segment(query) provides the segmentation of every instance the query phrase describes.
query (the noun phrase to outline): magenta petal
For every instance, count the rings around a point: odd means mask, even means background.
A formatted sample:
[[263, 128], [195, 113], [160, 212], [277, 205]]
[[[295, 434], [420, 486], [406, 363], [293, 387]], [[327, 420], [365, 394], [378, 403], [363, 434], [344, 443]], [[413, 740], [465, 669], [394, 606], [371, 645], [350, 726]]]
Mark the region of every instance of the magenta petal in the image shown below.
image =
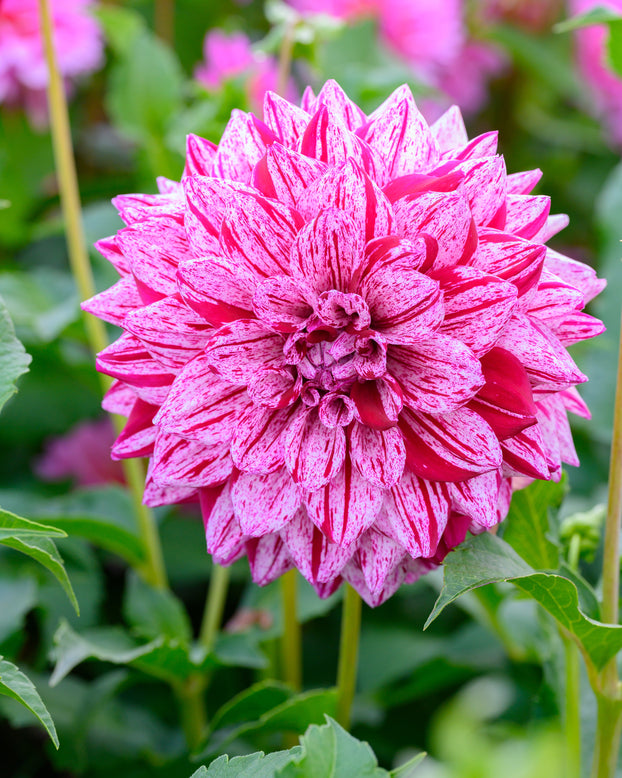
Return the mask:
[[284, 339], [278, 334], [270, 331], [259, 321], [251, 319], [240, 319], [223, 326], [215, 332], [205, 351], [206, 360], [218, 376], [233, 383], [247, 384], [259, 368], [270, 366], [281, 367], [285, 362], [283, 354]]
[[177, 486], [163, 486], [155, 482], [152, 477], [153, 463], [151, 460], [148, 467], [143, 498], [143, 504], [149, 507], [169, 506], [180, 503], [197, 502], [199, 493], [196, 489], [191, 487]]
[[506, 220], [504, 228], [506, 232], [513, 233], [526, 239], [534, 238], [545, 224], [550, 210], [550, 197], [538, 195], [515, 195], [509, 194], [507, 198], [507, 209]]
[[468, 143], [468, 137], [461, 112], [458, 106], [454, 105], [449, 108], [444, 114], [431, 125], [430, 129], [433, 136], [441, 153], [448, 152], [464, 146]]
[[254, 537], [278, 531], [290, 521], [298, 509], [301, 502], [300, 492], [285, 468], [279, 471], [267, 474], [241, 473], [231, 486], [231, 494], [235, 512], [244, 535]]
[[546, 323], [550, 320], [558, 319], [567, 314], [576, 312], [584, 307], [585, 301], [582, 292], [574, 286], [565, 282], [545, 268], [543, 271], [537, 287], [530, 296], [526, 305], [528, 314]]
[[566, 410], [562, 399], [557, 395], [552, 395], [538, 401], [538, 419], [550, 459], [554, 457], [555, 461], [561, 466], [562, 461], [575, 467], [580, 464], [574, 445]]
[[291, 408], [282, 409], [272, 409], [255, 406], [250, 408], [239, 421], [234, 433], [234, 438], [231, 448], [231, 454], [236, 465], [240, 470], [256, 473], [271, 473], [277, 470], [283, 465], [284, 459], [283, 432], [290, 421], [295, 410]]
[[98, 240], [94, 245], [98, 252], [114, 266], [120, 276], [125, 276], [131, 274], [131, 268], [130, 261], [120, 249], [117, 239], [117, 235]]
[[372, 317], [372, 327], [383, 335], [388, 343], [413, 344], [426, 338], [433, 330], [437, 329], [443, 318], [443, 304], [438, 282], [415, 270], [403, 267], [398, 270], [383, 262], [377, 262], [362, 278], [359, 287], [359, 293], [367, 301]]
[[522, 297], [536, 285], [540, 277], [546, 252], [546, 247], [540, 244], [518, 239], [514, 236], [497, 230], [488, 229], [479, 231], [479, 243], [475, 254], [470, 261], [468, 265], [512, 283], [517, 287], [518, 296]]
[[423, 480], [407, 470], [399, 483], [390, 490], [390, 495], [385, 503], [386, 516], [393, 538], [403, 546], [412, 557], [431, 557], [435, 552], [440, 538], [446, 526], [450, 503], [450, 492], [447, 484]]
[[313, 583], [325, 583], [334, 579], [341, 571], [352, 555], [353, 549], [343, 548], [329, 541], [307, 516], [305, 508], [301, 508], [290, 522], [281, 531], [281, 535], [297, 568], [306, 579]]
[[507, 176], [507, 190], [508, 194], [528, 195], [540, 180], [542, 176], [542, 171], [537, 168], [532, 170], [511, 174]]
[[291, 103], [274, 92], [269, 91], [264, 95], [263, 108], [263, 117], [266, 124], [284, 146], [289, 147], [294, 147], [306, 128], [310, 119], [309, 114]]
[[559, 394], [567, 411], [571, 412], [576, 415], [589, 420], [591, 416], [589, 409], [579, 394], [575, 387], [571, 387], [566, 390], [562, 390]]
[[180, 369], [191, 359], [199, 354], [206, 346], [213, 332], [213, 328], [193, 310], [185, 305], [177, 296], [171, 296], [129, 313], [124, 322], [124, 328], [139, 339], [151, 356], [164, 366], [176, 370]]
[[551, 238], [556, 235], [568, 226], [569, 222], [569, 217], [565, 214], [552, 214], [554, 215], [549, 215], [544, 224], [533, 237], [533, 240], [538, 242], [545, 243]]
[[351, 546], [374, 521], [380, 510], [383, 499], [383, 490], [369, 483], [352, 465], [350, 458], [346, 457], [342, 469], [329, 483], [308, 495], [306, 501], [307, 511], [310, 518], [329, 540], [345, 548]]
[[233, 466], [227, 445], [220, 443], [208, 446], [160, 430], [157, 435], [154, 454], [152, 475], [157, 484], [168, 486], [210, 487], [223, 483], [231, 474]]
[[119, 380], [115, 380], [104, 396], [102, 403], [102, 408], [110, 413], [116, 414], [127, 417], [130, 415], [133, 406], [137, 399], [137, 395], [131, 387]]
[[210, 141], [201, 137], [191, 133], [186, 137], [186, 159], [184, 172], [184, 176], [208, 176], [212, 174], [213, 164], [213, 160], [217, 150], [217, 146]]
[[122, 220], [128, 225], [134, 225], [146, 220], [172, 217], [181, 222], [183, 218], [183, 199], [176, 196], [156, 194], [140, 194], [134, 193], [114, 197], [111, 202], [117, 209]]
[[188, 363], [176, 379], [167, 398], [157, 416], [156, 423], [163, 429], [189, 439], [198, 441], [206, 445], [230, 441], [240, 418], [251, 403], [243, 387], [236, 386], [224, 381], [214, 374], [206, 357], [202, 355]]
[[464, 188], [468, 197], [472, 215], [478, 225], [488, 225], [505, 203], [506, 197], [506, 171], [503, 157], [485, 157], [473, 159], [461, 163], [454, 169], [465, 173]]
[[586, 339], [593, 338], [605, 332], [606, 328], [603, 322], [587, 314], [575, 311], [566, 315], [553, 320], [547, 320], [547, 324], [553, 333], [565, 347]]
[[244, 538], [234, 512], [228, 484], [224, 488], [215, 502], [204, 500], [204, 489], [200, 493], [200, 498], [206, 535], [207, 549], [217, 563], [223, 565], [229, 565], [239, 557], [244, 548]]
[[434, 337], [410, 346], [390, 346], [387, 357], [387, 369], [401, 386], [405, 405], [416, 410], [428, 413], [443, 413], [457, 409], [470, 400], [485, 383], [479, 361], [468, 347], [453, 338], [436, 333]]
[[276, 276], [263, 281], [257, 286], [253, 299], [253, 307], [256, 315], [272, 329], [284, 333], [297, 331], [305, 322], [313, 312], [313, 306], [316, 296], [304, 281], [286, 276]]
[[284, 408], [291, 405], [298, 399], [301, 390], [302, 380], [300, 376], [295, 377], [293, 369], [288, 367], [282, 368], [266, 367], [258, 370], [250, 380], [247, 386], [247, 392], [253, 403], [271, 408]]
[[553, 466], [545, 454], [545, 446], [540, 425], [534, 425], [501, 443], [501, 447], [503, 454], [504, 466], [509, 467], [512, 475], [523, 475], [534, 478], [549, 480], [551, 470]]
[[246, 541], [245, 546], [253, 582], [260, 586], [265, 586], [278, 578], [294, 566], [285, 543], [278, 534], [271, 534], [257, 538], [252, 538]]
[[511, 316], [517, 300], [517, 291], [513, 284], [503, 281], [496, 277], [468, 267], [457, 267], [440, 270], [435, 276], [440, 281], [445, 309], [445, 318], [439, 331], [461, 341], [473, 351], [476, 356], [480, 356], [490, 349], [499, 338]]
[[252, 294], [247, 284], [236, 277], [232, 271], [230, 262], [224, 258], [212, 255], [207, 257], [179, 263], [177, 276], [179, 292], [186, 303], [209, 323], [217, 327], [224, 323], [240, 318], [250, 318], [252, 309]]
[[386, 535], [372, 527], [362, 536], [351, 564], [360, 566], [367, 588], [372, 595], [376, 595], [382, 591], [395, 567], [401, 562], [405, 555], [405, 550], [402, 545]]
[[450, 154], [445, 154], [444, 158], [459, 160], [463, 161], [496, 156], [498, 145], [498, 131], [490, 131], [480, 135], [465, 143], [459, 148], [453, 149]]
[[355, 403], [357, 419], [365, 425], [378, 430], [385, 430], [395, 426], [403, 405], [402, 392], [398, 383], [387, 373], [383, 378], [356, 383], [351, 387], [350, 396]]
[[346, 94], [339, 84], [334, 79], [330, 79], [325, 82], [317, 96], [315, 102], [315, 110], [321, 105], [325, 106], [329, 111], [330, 115], [335, 117], [349, 129], [353, 131], [362, 125], [366, 120], [365, 114]]
[[564, 347], [545, 325], [522, 314], [516, 314], [508, 325], [503, 335], [498, 341], [498, 345], [514, 354], [525, 368], [533, 385], [542, 389], [552, 389], [556, 391], [586, 381], [587, 377], [580, 372]]
[[153, 452], [157, 428], [153, 424], [153, 418], [158, 409], [157, 406], [151, 405], [138, 399], [134, 404], [128, 420], [113, 446], [111, 452], [111, 458], [116, 459], [150, 456]]
[[400, 431], [395, 427], [385, 430], [379, 430], [371, 428], [356, 422], [349, 431], [349, 450], [352, 460], [364, 478], [376, 487], [387, 488], [393, 486], [400, 480], [404, 468], [406, 455], [405, 446]]
[[424, 171], [433, 167], [439, 156], [437, 146], [431, 131], [416, 105], [410, 89], [405, 85], [395, 90], [389, 98], [371, 114], [364, 135], [365, 140], [382, 154], [386, 160], [389, 173], [392, 178], [416, 171]]
[[266, 154], [255, 167], [253, 174], [253, 183], [262, 194], [268, 197], [273, 197], [289, 206], [295, 206], [305, 191], [317, 180], [322, 176], [326, 169], [325, 163], [305, 156], [291, 149], [286, 148], [275, 142], [267, 150]]
[[82, 303], [81, 308], [103, 320], [117, 326], [121, 326], [127, 314], [143, 304], [142, 300], [138, 292], [134, 278], [126, 277], [121, 279], [114, 285]]
[[490, 426], [476, 413], [464, 408], [437, 417], [425, 414], [415, 414], [405, 408], [400, 415], [399, 427], [403, 435], [406, 446], [406, 464], [418, 477], [437, 481], [458, 481], [498, 468], [501, 463], [501, 452], [498, 440]]
[[606, 286], [606, 280], [598, 278], [594, 269], [583, 263], [572, 259], [547, 248], [545, 260], [545, 268], [582, 292], [586, 303], [590, 301], [600, 293]]
[[499, 521], [498, 512], [499, 491], [501, 482], [500, 472], [491, 471], [465, 481], [455, 482], [450, 485], [450, 491], [453, 509], [470, 517], [471, 521], [477, 528], [488, 529], [496, 525]]
[[253, 116], [234, 109], [218, 145], [218, 149], [213, 160], [213, 174], [223, 179], [237, 181], [245, 184], [250, 181], [252, 170], [266, 150], [266, 142]]
[[[404, 562], [399, 563], [388, 573], [383, 586], [378, 592], [372, 593], [368, 587], [364, 573], [357, 560], [352, 559], [344, 568], [342, 572], [343, 578], [354, 588], [361, 598], [369, 607], [374, 608], [380, 605], [393, 595], [406, 580], [406, 571]], [[404, 559], [409, 559], [406, 555]]]
[[337, 209], [329, 208], [319, 215], [299, 232], [291, 252], [291, 270], [293, 275], [305, 281], [318, 293], [333, 289], [347, 292], [355, 269], [362, 259], [362, 243], [352, 219]]
[[234, 261], [241, 271], [257, 280], [275, 275], [286, 274], [289, 267], [289, 252], [295, 237], [302, 224], [301, 217], [292, 209], [275, 201], [256, 194], [246, 194], [240, 193], [230, 205], [221, 227], [220, 243], [227, 254]]
[[311, 491], [319, 489], [327, 484], [339, 473], [344, 461], [346, 449], [345, 431], [340, 426], [328, 430], [321, 422], [316, 409], [298, 410], [285, 430], [282, 441], [284, 450], [285, 463], [294, 480], [303, 489]]

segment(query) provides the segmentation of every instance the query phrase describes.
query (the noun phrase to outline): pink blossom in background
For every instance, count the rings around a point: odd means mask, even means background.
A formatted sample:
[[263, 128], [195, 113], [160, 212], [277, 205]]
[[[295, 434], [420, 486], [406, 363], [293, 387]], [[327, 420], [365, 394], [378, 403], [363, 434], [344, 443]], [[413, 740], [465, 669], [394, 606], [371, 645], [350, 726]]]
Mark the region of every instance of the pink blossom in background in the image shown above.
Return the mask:
[[487, 96], [487, 82], [502, 71], [506, 61], [499, 50], [486, 43], [469, 40], [464, 18], [465, 4], [462, 0], [365, 0], [359, 2], [352, 0], [290, 0], [290, 4], [303, 13], [325, 12], [343, 19], [377, 18], [381, 39], [385, 45], [412, 67], [414, 73], [422, 82], [447, 94], [449, 99], [429, 98], [424, 101], [426, 116], [437, 118], [454, 101], [466, 112], [474, 112], [482, 106]]
[[[207, 33], [204, 42], [204, 62], [195, 69], [195, 78], [210, 90], [218, 90], [225, 80], [242, 75], [246, 75], [246, 82], [249, 101], [253, 110], [260, 111], [265, 93], [277, 89], [278, 65], [274, 58], [260, 53], [253, 52], [250, 39], [243, 32], [225, 33], [216, 29]], [[287, 97], [295, 100], [295, 91], [290, 82]]]
[[45, 481], [54, 481], [70, 479], [78, 486], [90, 486], [124, 481], [122, 469], [119, 462], [111, 460], [110, 454], [116, 435], [109, 417], [93, 421], [86, 421], [75, 426], [66, 435], [57, 437], [48, 442], [42, 455], [36, 464], [35, 473]]
[[[47, 72], [40, 29], [38, 0], [0, 0], [0, 103], [24, 106], [37, 123], [44, 121], [47, 114], [45, 91], [47, 83]], [[103, 56], [103, 45], [99, 26], [89, 12], [93, 6], [92, 0], [51, 0], [56, 52], [60, 72], [69, 87], [80, 76], [90, 73], [101, 65]]]
[[[578, 64], [582, 75], [590, 90], [597, 112], [603, 117], [613, 142], [619, 145], [622, 144], [622, 80], [606, 63], [606, 44], [607, 30], [606, 25], [596, 25], [580, 29], [575, 32]], [[570, 0], [570, 10], [573, 15], [587, 12], [593, 8], [600, 6], [622, 13], [622, 0]]]
[[83, 304], [84, 309], [124, 329], [120, 338], [97, 356], [98, 370], [116, 379], [103, 404], [129, 420], [112, 449], [113, 457], [150, 457], [144, 501], [151, 506], [199, 499], [205, 523], [208, 552], [225, 566], [246, 554], [256, 583], [267, 584], [295, 565], [324, 597], [346, 580], [373, 606], [436, 565], [468, 533], [492, 529], [508, 512], [513, 478], [559, 479], [563, 462], [578, 465], [566, 412], [590, 416], [574, 386], [585, 381], [565, 347], [603, 332], [603, 324], [581, 310], [604, 286], [590, 267], [547, 248], [546, 241], [568, 223], [564, 216], [550, 214], [549, 197], [530, 194], [541, 175], [539, 169], [508, 175], [493, 131], [469, 140], [456, 106], [429, 127], [407, 87], [401, 87], [368, 117], [330, 80], [316, 96], [307, 89], [300, 108], [271, 93], [266, 94], [263, 120], [235, 110], [218, 146], [190, 135], [182, 183], [160, 179], [160, 195], [123, 195], [114, 201], [127, 227], [97, 245], [121, 275], [117, 284]]

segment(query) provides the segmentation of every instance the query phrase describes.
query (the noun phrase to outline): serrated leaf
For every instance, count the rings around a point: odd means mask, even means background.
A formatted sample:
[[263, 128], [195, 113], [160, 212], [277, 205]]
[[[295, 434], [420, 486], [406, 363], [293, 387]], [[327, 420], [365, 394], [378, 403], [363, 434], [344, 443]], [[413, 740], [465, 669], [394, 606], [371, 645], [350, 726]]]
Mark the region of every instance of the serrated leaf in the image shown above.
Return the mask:
[[57, 749], [59, 748], [59, 742], [54, 723], [47, 709], [33, 684], [27, 676], [23, 673], [12, 663], [0, 656], [0, 694], [13, 698], [33, 713], [45, 728]]
[[1, 544], [14, 549], [32, 558], [48, 569], [57, 579], [65, 591], [77, 614], [80, 612], [78, 603], [72, 586], [65, 569], [63, 561], [54, 543], [49, 537], [31, 535], [18, 537], [10, 537], [0, 540]]
[[8, 399], [17, 391], [16, 382], [19, 377], [27, 372], [31, 358], [15, 335], [15, 330], [4, 301], [0, 297], [0, 409], [4, 406]]
[[509, 581], [537, 601], [565, 629], [573, 636], [589, 660], [600, 670], [622, 647], [622, 626], [604, 624], [586, 616], [580, 608], [577, 588], [573, 582], [563, 576], [535, 571], [504, 541], [488, 533], [469, 538], [460, 546], [448, 555], [444, 563], [444, 582], [442, 590], [424, 627], [428, 626], [448, 604], [464, 593], [487, 583]]
[[226, 755], [220, 757], [210, 764], [209, 768], [203, 767], [194, 773], [190, 778], [273, 778], [281, 768], [301, 752], [299, 746], [287, 751], [276, 752], [266, 755], [262, 751], [250, 755], [235, 757], [231, 759]]
[[535, 481], [528, 488], [513, 492], [509, 513], [504, 525], [503, 538], [528, 564], [537, 569], [557, 569], [559, 562], [559, 546], [552, 540], [549, 519], [551, 512], [558, 510], [563, 500], [566, 490], [564, 481], [556, 482]]
[[192, 629], [187, 613], [182, 604], [171, 591], [153, 588], [133, 571], [129, 577], [129, 581], [126, 587], [123, 610], [126, 621], [142, 636], [148, 638], [162, 637], [176, 639], [185, 644], [189, 644], [192, 638]]
[[68, 535], [61, 529], [50, 527], [45, 525], [19, 516], [11, 512], [0, 509], [0, 543], [8, 538], [43, 537], [65, 537]]
[[388, 778], [389, 773], [378, 767], [377, 759], [368, 743], [357, 740], [332, 719], [326, 715], [327, 723], [321, 726], [314, 725], [309, 728], [301, 739], [302, 755], [288, 764], [278, 773], [279, 778]]

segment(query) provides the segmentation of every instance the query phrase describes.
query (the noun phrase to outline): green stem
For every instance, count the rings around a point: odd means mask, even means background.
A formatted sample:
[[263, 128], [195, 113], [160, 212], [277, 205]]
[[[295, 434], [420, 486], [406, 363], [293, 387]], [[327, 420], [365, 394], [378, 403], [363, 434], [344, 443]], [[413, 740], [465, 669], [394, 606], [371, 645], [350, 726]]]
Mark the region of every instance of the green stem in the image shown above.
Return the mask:
[[292, 57], [295, 40], [296, 21], [290, 20], [286, 25], [283, 34], [279, 55], [277, 82], [277, 86], [276, 90], [279, 95], [285, 95], [287, 88], [287, 83], [290, 77]]
[[357, 592], [348, 584], [344, 584], [345, 591], [344, 596], [337, 683], [337, 707], [336, 716], [337, 720], [345, 729], [349, 729], [352, 704], [355, 692], [358, 664], [358, 656], [362, 602]]
[[205, 680], [202, 675], [192, 675], [184, 683], [180, 683], [174, 686], [179, 703], [182, 722], [182, 726], [188, 747], [191, 752], [195, 750], [201, 745], [207, 725], [206, 711], [204, 698]]
[[302, 660], [301, 631], [297, 616], [297, 574], [295, 569], [289, 571], [281, 576], [281, 586], [283, 613], [282, 660], [282, 669], [283, 679], [296, 690], [300, 690], [302, 686]]
[[[53, 145], [70, 265], [81, 299], [88, 299], [96, 293], [83, 230], [79, 189], [72, 144], [68, 111], [62, 79], [59, 72], [55, 53], [49, 0], [39, 0], [40, 13], [46, 60], [49, 74], [48, 83], [48, 99]], [[125, 459], [123, 466], [126, 479], [130, 489], [138, 523], [146, 554], [146, 563], [141, 573], [148, 582], [159, 588], [167, 588], [167, 581], [156, 523], [152, 512], [142, 504], [144, 477], [141, 463]], [[90, 346], [94, 353], [101, 351], [109, 344], [103, 322], [89, 314], [84, 314], [86, 331]], [[109, 378], [100, 375], [103, 390], [109, 387]], [[112, 418], [118, 426], [120, 420]]]
[[596, 741], [591, 778], [615, 778], [622, 725], [622, 710], [618, 701], [612, 700], [602, 695], [597, 695], [597, 702], [598, 708]]
[[580, 707], [580, 658], [578, 648], [569, 637], [562, 635], [565, 658], [565, 709], [564, 728], [566, 744], [566, 772], [567, 778], [581, 778], [581, 730]]
[[223, 567], [214, 562], [209, 585], [209, 590], [199, 637], [199, 641], [209, 652], [213, 647], [214, 643], [221, 625], [227, 593], [230, 574], [229, 568]]
[[159, 38], [168, 44], [172, 46], [174, 42], [174, 0], [155, 0], [154, 15], [154, 29]]

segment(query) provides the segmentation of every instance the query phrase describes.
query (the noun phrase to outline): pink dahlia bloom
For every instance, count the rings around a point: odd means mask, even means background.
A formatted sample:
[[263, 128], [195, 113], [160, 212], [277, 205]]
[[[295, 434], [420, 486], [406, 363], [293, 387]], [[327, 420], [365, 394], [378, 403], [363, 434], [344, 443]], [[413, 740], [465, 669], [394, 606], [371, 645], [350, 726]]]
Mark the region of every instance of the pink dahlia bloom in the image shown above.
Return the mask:
[[116, 379], [104, 406], [129, 418], [113, 449], [114, 457], [151, 457], [145, 500], [150, 506], [199, 498], [204, 515], [208, 550], [221, 565], [247, 554], [255, 582], [266, 584], [294, 565], [325, 596], [346, 579], [374, 606], [433, 565], [468, 531], [480, 532], [496, 525], [507, 514], [512, 477], [559, 478], [563, 461], [577, 464], [566, 413], [589, 414], [573, 386], [586, 380], [569, 356], [565, 346], [601, 333], [604, 326], [581, 310], [603, 286], [589, 267], [546, 248], [545, 241], [566, 224], [565, 216], [549, 216], [549, 197], [529, 194], [541, 175], [538, 170], [508, 175], [493, 132], [468, 140], [459, 110], [453, 107], [430, 128], [421, 115], [409, 90], [402, 86], [368, 117], [330, 80], [316, 98], [308, 89], [300, 108], [269, 92], [265, 98], [264, 122], [236, 110], [218, 146], [190, 135], [182, 184], [160, 180], [160, 195], [124, 195], [114, 201], [127, 226], [98, 246], [122, 276], [115, 286], [86, 302], [83, 308], [125, 329], [120, 339], [98, 355], [98, 369]]
[[110, 459], [110, 452], [116, 436], [112, 425], [108, 417], [94, 421], [85, 421], [72, 428], [68, 434], [52, 439], [47, 445], [35, 468], [37, 475], [44, 480], [51, 481], [70, 479], [80, 486], [90, 486], [124, 481], [123, 473], [120, 463]]
[[[24, 105], [35, 120], [40, 122], [46, 118], [46, 104], [45, 91], [48, 78], [40, 27], [38, 0], [0, 0], [0, 103]], [[99, 26], [89, 12], [92, 5], [91, 0], [51, 0], [56, 52], [60, 72], [69, 86], [78, 76], [94, 71], [102, 62], [103, 46]]]
[[[278, 78], [278, 66], [275, 59], [259, 53], [253, 52], [249, 38], [243, 32], [235, 32], [229, 35], [219, 30], [213, 30], [207, 33], [204, 42], [204, 62], [195, 69], [195, 78], [210, 90], [216, 90], [222, 87], [224, 81], [230, 78], [245, 75], [249, 102], [253, 110], [260, 111], [265, 93], [276, 89]], [[291, 98], [295, 95], [291, 84], [287, 96]]]
[[[622, 144], [622, 79], [607, 65], [606, 40], [608, 33], [606, 25], [597, 25], [576, 30], [576, 39], [578, 64], [583, 77], [590, 88], [594, 101], [596, 110], [604, 119], [611, 137], [616, 144]], [[622, 13], [622, 0], [571, 0], [570, 9], [573, 14], [584, 13], [598, 6], [603, 6]]]

